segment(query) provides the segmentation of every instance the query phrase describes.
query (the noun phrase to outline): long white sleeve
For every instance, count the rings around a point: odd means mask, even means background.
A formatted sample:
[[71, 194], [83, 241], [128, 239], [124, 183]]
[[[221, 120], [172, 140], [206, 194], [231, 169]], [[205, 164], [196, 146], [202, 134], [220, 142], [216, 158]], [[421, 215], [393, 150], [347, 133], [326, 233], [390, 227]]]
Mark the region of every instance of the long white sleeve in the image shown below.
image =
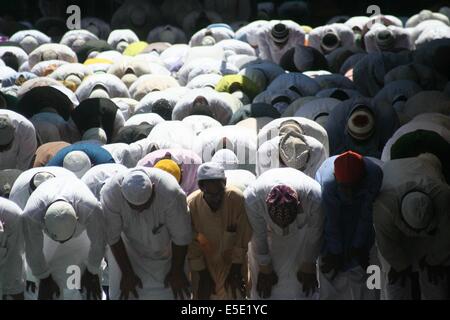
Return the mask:
[[449, 234], [450, 226], [450, 188], [446, 185], [442, 185], [442, 186], [435, 196], [433, 200], [435, 209], [437, 211], [435, 215], [439, 217], [439, 222], [438, 229], [434, 238], [432, 242], [431, 247], [426, 257], [427, 261], [430, 265], [441, 265], [450, 258], [450, 232]]
[[315, 264], [320, 252], [322, 246], [323, 238], [324, 215], [321, 206], [321, 202], [320, 193], [312, 192], [308, 194], [308, 208], [305, 208], [307, 213], [309, 216], [309, 220], [305, 227], [305, 241], [302, 248], [301, 265], [304, 263], [309, 264]]
[[24, 216], [24, 227], [25, 249], [26, 256], [27, 262], [33, 274], [36, 278], [41, 279], [47, 278], [50, 274], [50, 269], [45, 258], [43, 250], [43, 239], [44, 239], [42, 226], [38, 222], [27, 216]]
[[35, 130], [31, 122], [29, 124], [20, 126], [20, 136], [21, 136], [19, 149], [17, 156], [17, 164], [16, 168], [21, 170], [25, 170], [29, 169], [32, 165], [31, 163], [37, 148], [37, 143]]
[[94, 274], [99, 274], [100, 270], [101, 262], [105, 254], [106, 244], [105, 224], [100, 204], [98, 204], [90, 214], [89, 217], [85, 223], [86, 225], [86, 231], [90, 241], [91, 242], [87, 260], [86, 265], [89, 271]]
[[103, 188], [101, 192], [101, 204], [102, 206], [105, 225], [106, 239], [108, 245], [113, 245], [117, 243], [120, 239], [123, 228], [123, 223], [122, 218], [120, 212], [120, 206], [115, 206], [114, 198], [114, 192], [112, 184], [111, 179]]
[[394, 224], [393, 219], [392, 204], [389, 196], [380, 194], [374, 204], [373, 209], [374, 215], [373, 219], [374, 223], [376, 238], [376, 244], [382, 256], [389, 264], [392, 267], [397, 271], [403, 270], [411, 265], [412, 261], [406, 250], [403, 246], [408, 244], [404, 242], [404, 238]]
[[252, 247], [255, 254], [255, 258], [260, 266], [267, 266], [271, 265], [271, 257], [269, 249], [268, 238], [267, 223], [262, 215], [265, 209], [258, 200], [253, 189], [249, 187], [244, 193], [246, 210], [250, 224], [253, 230], [253, 233], [251, 241]]
[[23, 255], [24, 247], [22, 225], [22, 220], [19, 216], [14, 222], [8, 224], [9, 229], [7, 238], [5, 242], [7, 252], [4, 263], [1, 270], [1, 276], [2, 278], [0, 282], [2, 286], [1, 290], [3, 295], [11, 295], [18, 294], [24, 291], [25, 282], [25, 278], [22, 255]]
[[170, 233], [172, 242], [176, 245], [181, 246], [189, 245], [192, 240], [192, 227], [191, 223], [190, 216], [187, 209], [186, 197], [184, 193], [180, 190], [178, 194], [174, 196], [170, 201], [174, 204], [165, 212], [165, 219], [166, 225]]

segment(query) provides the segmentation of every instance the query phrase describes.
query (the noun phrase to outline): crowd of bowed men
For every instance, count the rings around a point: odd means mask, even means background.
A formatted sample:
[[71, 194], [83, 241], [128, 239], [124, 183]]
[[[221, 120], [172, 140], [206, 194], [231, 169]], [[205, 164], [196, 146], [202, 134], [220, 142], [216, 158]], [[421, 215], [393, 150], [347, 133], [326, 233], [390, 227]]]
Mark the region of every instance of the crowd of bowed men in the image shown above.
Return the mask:
[[[375, 300], [450, 299], [450, 7], [437, 11], [423, 10], [407, 18], [390, 15], [335, 17], [322, 26], [310, 26], [296, 20], [259, 20], [233, 24], [232, 15], [222, 18], [212, 10], [176, 11], [177, 25], [162, 25], [152, 29], [142, 27], [145, 13], [122, 11], [121, 29], [95, 18], [83, 22], [82, 28], [56, 36], [59, 21], [50, 19], [0, 38], [0, 297], [7, 300], [64, 299], [200, 299]], [[374, 265], [380, 268], [373, 278], [367, 268]], [[287, 2], [289, 10], [300, 10], [296, 2]]]

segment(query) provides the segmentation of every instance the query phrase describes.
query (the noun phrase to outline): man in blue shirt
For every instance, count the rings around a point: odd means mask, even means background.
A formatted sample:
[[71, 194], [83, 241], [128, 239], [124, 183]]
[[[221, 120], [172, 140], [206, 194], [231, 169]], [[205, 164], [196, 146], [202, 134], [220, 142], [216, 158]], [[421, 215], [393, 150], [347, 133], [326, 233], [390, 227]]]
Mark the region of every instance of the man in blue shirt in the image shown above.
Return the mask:
[[366, 285], [367, 274], [366, 272], [375, 238], [372, 215], [372, 209], [373, 203], [381, 187], [383, 176], [382, 171], [375, 161], [351, 151], [327, 159], [319, 169], [316, 175], [316, 179], [322, 186], [322, 208], [325, 217], [324, 232], [324, 241], [320, 261], [320, 299], [372, 299], [376, 297], [375, 292], [368, 289]]

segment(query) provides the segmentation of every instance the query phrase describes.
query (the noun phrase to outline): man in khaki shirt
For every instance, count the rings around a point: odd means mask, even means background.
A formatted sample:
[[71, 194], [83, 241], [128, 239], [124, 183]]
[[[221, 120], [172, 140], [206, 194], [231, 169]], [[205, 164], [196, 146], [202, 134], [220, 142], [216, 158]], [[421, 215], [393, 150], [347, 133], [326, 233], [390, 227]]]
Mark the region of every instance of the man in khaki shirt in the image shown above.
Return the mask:
[[233, 187], [226, 187], [226, 180], [223, 166], [217, 163], [209, 162], [200, 166], [198, 170], [198, 179], [199, 189], [188, 197], [188, 204], [193, 225], [194, 239], [188, 250], [188, 258], [192, 272], [192, 280], [194, 299], [238, 299], [246, 297], [247, 275], [247, 251], [252, 232], [246, 215], [244, 198], [241, 191]]

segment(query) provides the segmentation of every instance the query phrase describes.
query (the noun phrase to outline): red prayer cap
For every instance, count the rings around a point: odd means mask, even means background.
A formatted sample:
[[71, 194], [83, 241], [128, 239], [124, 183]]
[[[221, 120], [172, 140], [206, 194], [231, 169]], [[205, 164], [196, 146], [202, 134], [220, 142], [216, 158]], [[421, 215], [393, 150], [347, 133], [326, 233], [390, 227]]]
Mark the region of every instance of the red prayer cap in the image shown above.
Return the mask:
[[361, 180], [365, 173], [365, 167], [362, 155], [352, 151], [348, 151], [341, 154], [337, 157], [334, 162], [334, 174], [337, 182], [347, 184], [355, 184]]

